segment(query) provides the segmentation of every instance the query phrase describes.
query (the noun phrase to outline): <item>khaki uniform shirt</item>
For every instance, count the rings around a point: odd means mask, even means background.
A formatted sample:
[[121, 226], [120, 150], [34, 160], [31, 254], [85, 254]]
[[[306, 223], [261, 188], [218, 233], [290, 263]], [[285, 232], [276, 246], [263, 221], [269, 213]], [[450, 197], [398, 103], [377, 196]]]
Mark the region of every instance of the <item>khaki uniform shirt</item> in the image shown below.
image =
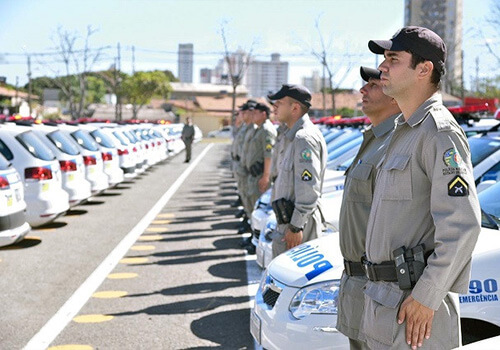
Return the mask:
[[[364, 130], [363, 141], [359, 150], [351, 165], [345, 173], [346, 177], [339, 219], [339, 238], [341, 251], [344, 259], [355, 262], [360, 262], [365, 249], [366, 228], [370, 212], [375, 181], [377, 171], [376, 167], [383, 156], [395, 128], [395, 121], [397, 114], [390, 117], [375, 127], [373, 125]], [[344, 273], [340, 287], [338, 303], [337, 329], [342, 333], [352, 339], [361, 339], [359, 332], [363, 310], [364, 300], [363, 287], [366, 283], [366, 277], [360, 276], [348, 276]]]
[[279, 125], [277, 129], [277, 133], [273, 150], [271, 165], [271, 170], [270, 175], [271, 181], [273, 181], [274, 182], [277, 177], [278, 173], [278, 167], [280, 156], [282, 153], [284, 134], [286, 132], [287, 128], [286, 124], [283, 123]]
[[364, 131], [362, 144], [350, 167], [347, 169], [342, 201], [339, 218], [339, 238], [341, 251], [344, 259], [355, 262], [360, 262], [361, 258], [365, 251], [365, 246], [366, 228], [370, 212], [375, 181], [376, 175], [376, 167], [384, 154], [395, 127], [395, 120], [398, 115], [393, 115], [375, 127], [371, 126]]
[[295, 207], [290, 223], [294, 226], [299, 227], [304, 227], [308, 219], [318, 206], [322, 188], [327, 158], [326, 145], [323, 136], [320, 131], [310, 120], [309, 116], [305, 114], [294, 124], [292, 128], [287, 130], [284, 136], [283, 155], [280, 160], [278, 167], [278, 176], [275, 182], [272, 201], [282, 198], [294, 201]]
[[243, 141], [240, 147], [239, 154], [240, 159], [239, 166], [239, 173], [242, 175], [246, 175], [248, 174], [248, 170], [246, 166], [246, 158], [248, 154], [248, 148], [251, 140], [254, 134], [256, 129], [256, 125], [252, 123], [248, 125], [247, 125], [244, 136]]
[[238, 145], [237, 141], [237, 137], [240, 130], [244, 125], [245, 124], [242, 124], [238, 127], [234, 126], [232, 130], [233, 132], [233, 138], [231, 148], [231, 155], [233, 159], [234, 160], [235, 156], [236, 158]]
[[[374, 264], [393, 259], [392, 251], [402, 246], [412, 248], [423, 243], [427, 252], [434, 250], [429, 257], [427, 266], [411, 293], [414, 299], [428, 307], [436, 311], [448, 292], [466, 293], [468, 289], [472, 253], [480, 230], [480, 211], [472, 169], [469, 147], [466, 136], [453, 117], [442, 103], [441, 95], [436, 93], [423, 103], [406, 122], [402, 115], [397, 119], [397, 125], [383, 160], [379, 163], [372, 207], [367, 227], [366, 248], [367, 259]], [[377, 283], [373, 288], [383, 289], [384, 283]]]
[[273, 151], [273, 147], [277, 133], [275, 128], [272, 123], [267, 119], [261, 126], [256, 129], [254, 134], [249, 142], [247, 154], [245, 156], [245, 165], [248, 170], [254, 163], [259, 162], [263, 162], [265, 158], [271, 158]]

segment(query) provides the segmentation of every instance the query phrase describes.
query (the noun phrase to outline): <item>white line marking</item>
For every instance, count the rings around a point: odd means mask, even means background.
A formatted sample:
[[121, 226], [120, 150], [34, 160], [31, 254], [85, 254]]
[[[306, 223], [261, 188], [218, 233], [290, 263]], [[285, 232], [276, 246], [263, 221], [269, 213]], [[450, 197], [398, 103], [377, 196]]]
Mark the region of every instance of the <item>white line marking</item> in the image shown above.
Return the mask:
[[85, 281], [73, 294], [58, 311], [40, 330], [28, 343], [24, 348], [26, 350], [35, 350], [46, 349], [51, 343], [62, 331], [71, 320], [75, 317], [91, 296], [98, 288], [136, 241], [139, 237], [165, 206], [187, 177], [206, 154], [211, 149], [214, 144], [209, 144], [196, 159], [182, 174], [172, 185], [152, 208], [141, 220], [122, 240]]

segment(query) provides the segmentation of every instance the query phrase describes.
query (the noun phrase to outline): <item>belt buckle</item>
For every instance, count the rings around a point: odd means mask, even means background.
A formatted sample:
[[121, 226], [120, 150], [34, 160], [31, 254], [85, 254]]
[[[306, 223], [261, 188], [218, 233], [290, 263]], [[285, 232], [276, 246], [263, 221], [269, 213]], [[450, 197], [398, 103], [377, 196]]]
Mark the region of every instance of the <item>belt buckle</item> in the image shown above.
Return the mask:
[[370, 266], [374, 265], [369, 261], [366, 259], [366, 255], [363, 255], [361, 261], [362, 267], [363, 265], [363, 269], [365, 272], [365, 274], [368, 279], [370, 279], [370, 275], [369, 270]]

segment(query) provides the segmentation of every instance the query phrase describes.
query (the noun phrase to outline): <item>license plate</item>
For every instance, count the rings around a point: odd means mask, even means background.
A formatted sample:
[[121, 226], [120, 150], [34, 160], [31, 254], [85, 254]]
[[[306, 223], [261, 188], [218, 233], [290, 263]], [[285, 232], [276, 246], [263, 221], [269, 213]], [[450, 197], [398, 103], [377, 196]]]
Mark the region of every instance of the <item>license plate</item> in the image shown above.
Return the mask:
[[74, 175], [73, 174], [69, 174], [68, 179], [68, 181], [73, 181], [74, 179]]
[[105, 163], [105, 169], [107, 169], [111, 168], [111, 164], [109, 163]]
[[9, 207], [13, 205], [13, 199], [12, 195], [7, 195], [6, 198], [7, 202], [7, 206]]
[[251, 333], [254, 338], [258, 343], [259, 344], [261, 344], [261, 321], [259, 317], [255, 312], [253, 309], [251, 313], [250, 325], [250, 329]]
[[42, 192], [45, 192], [49, 190], [49, 185], [48, 183], [44, 183], [43, 185], [42, 183]]

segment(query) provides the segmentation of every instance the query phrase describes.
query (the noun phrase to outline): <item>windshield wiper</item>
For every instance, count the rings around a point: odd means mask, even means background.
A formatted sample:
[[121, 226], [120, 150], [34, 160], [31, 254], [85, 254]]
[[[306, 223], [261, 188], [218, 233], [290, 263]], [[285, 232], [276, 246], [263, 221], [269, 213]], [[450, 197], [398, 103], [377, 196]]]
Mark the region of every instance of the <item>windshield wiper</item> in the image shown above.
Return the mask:
[[484, 216], [487, 220], [486, 224], [482, 219], [482, 225], [480, 226], [484, 227], [499, 230], [500, 228], [499, 223], [499, 219], [494, 216], [493, 215], [486, 212], [485, 212], [482, 208], [481, 211]]

